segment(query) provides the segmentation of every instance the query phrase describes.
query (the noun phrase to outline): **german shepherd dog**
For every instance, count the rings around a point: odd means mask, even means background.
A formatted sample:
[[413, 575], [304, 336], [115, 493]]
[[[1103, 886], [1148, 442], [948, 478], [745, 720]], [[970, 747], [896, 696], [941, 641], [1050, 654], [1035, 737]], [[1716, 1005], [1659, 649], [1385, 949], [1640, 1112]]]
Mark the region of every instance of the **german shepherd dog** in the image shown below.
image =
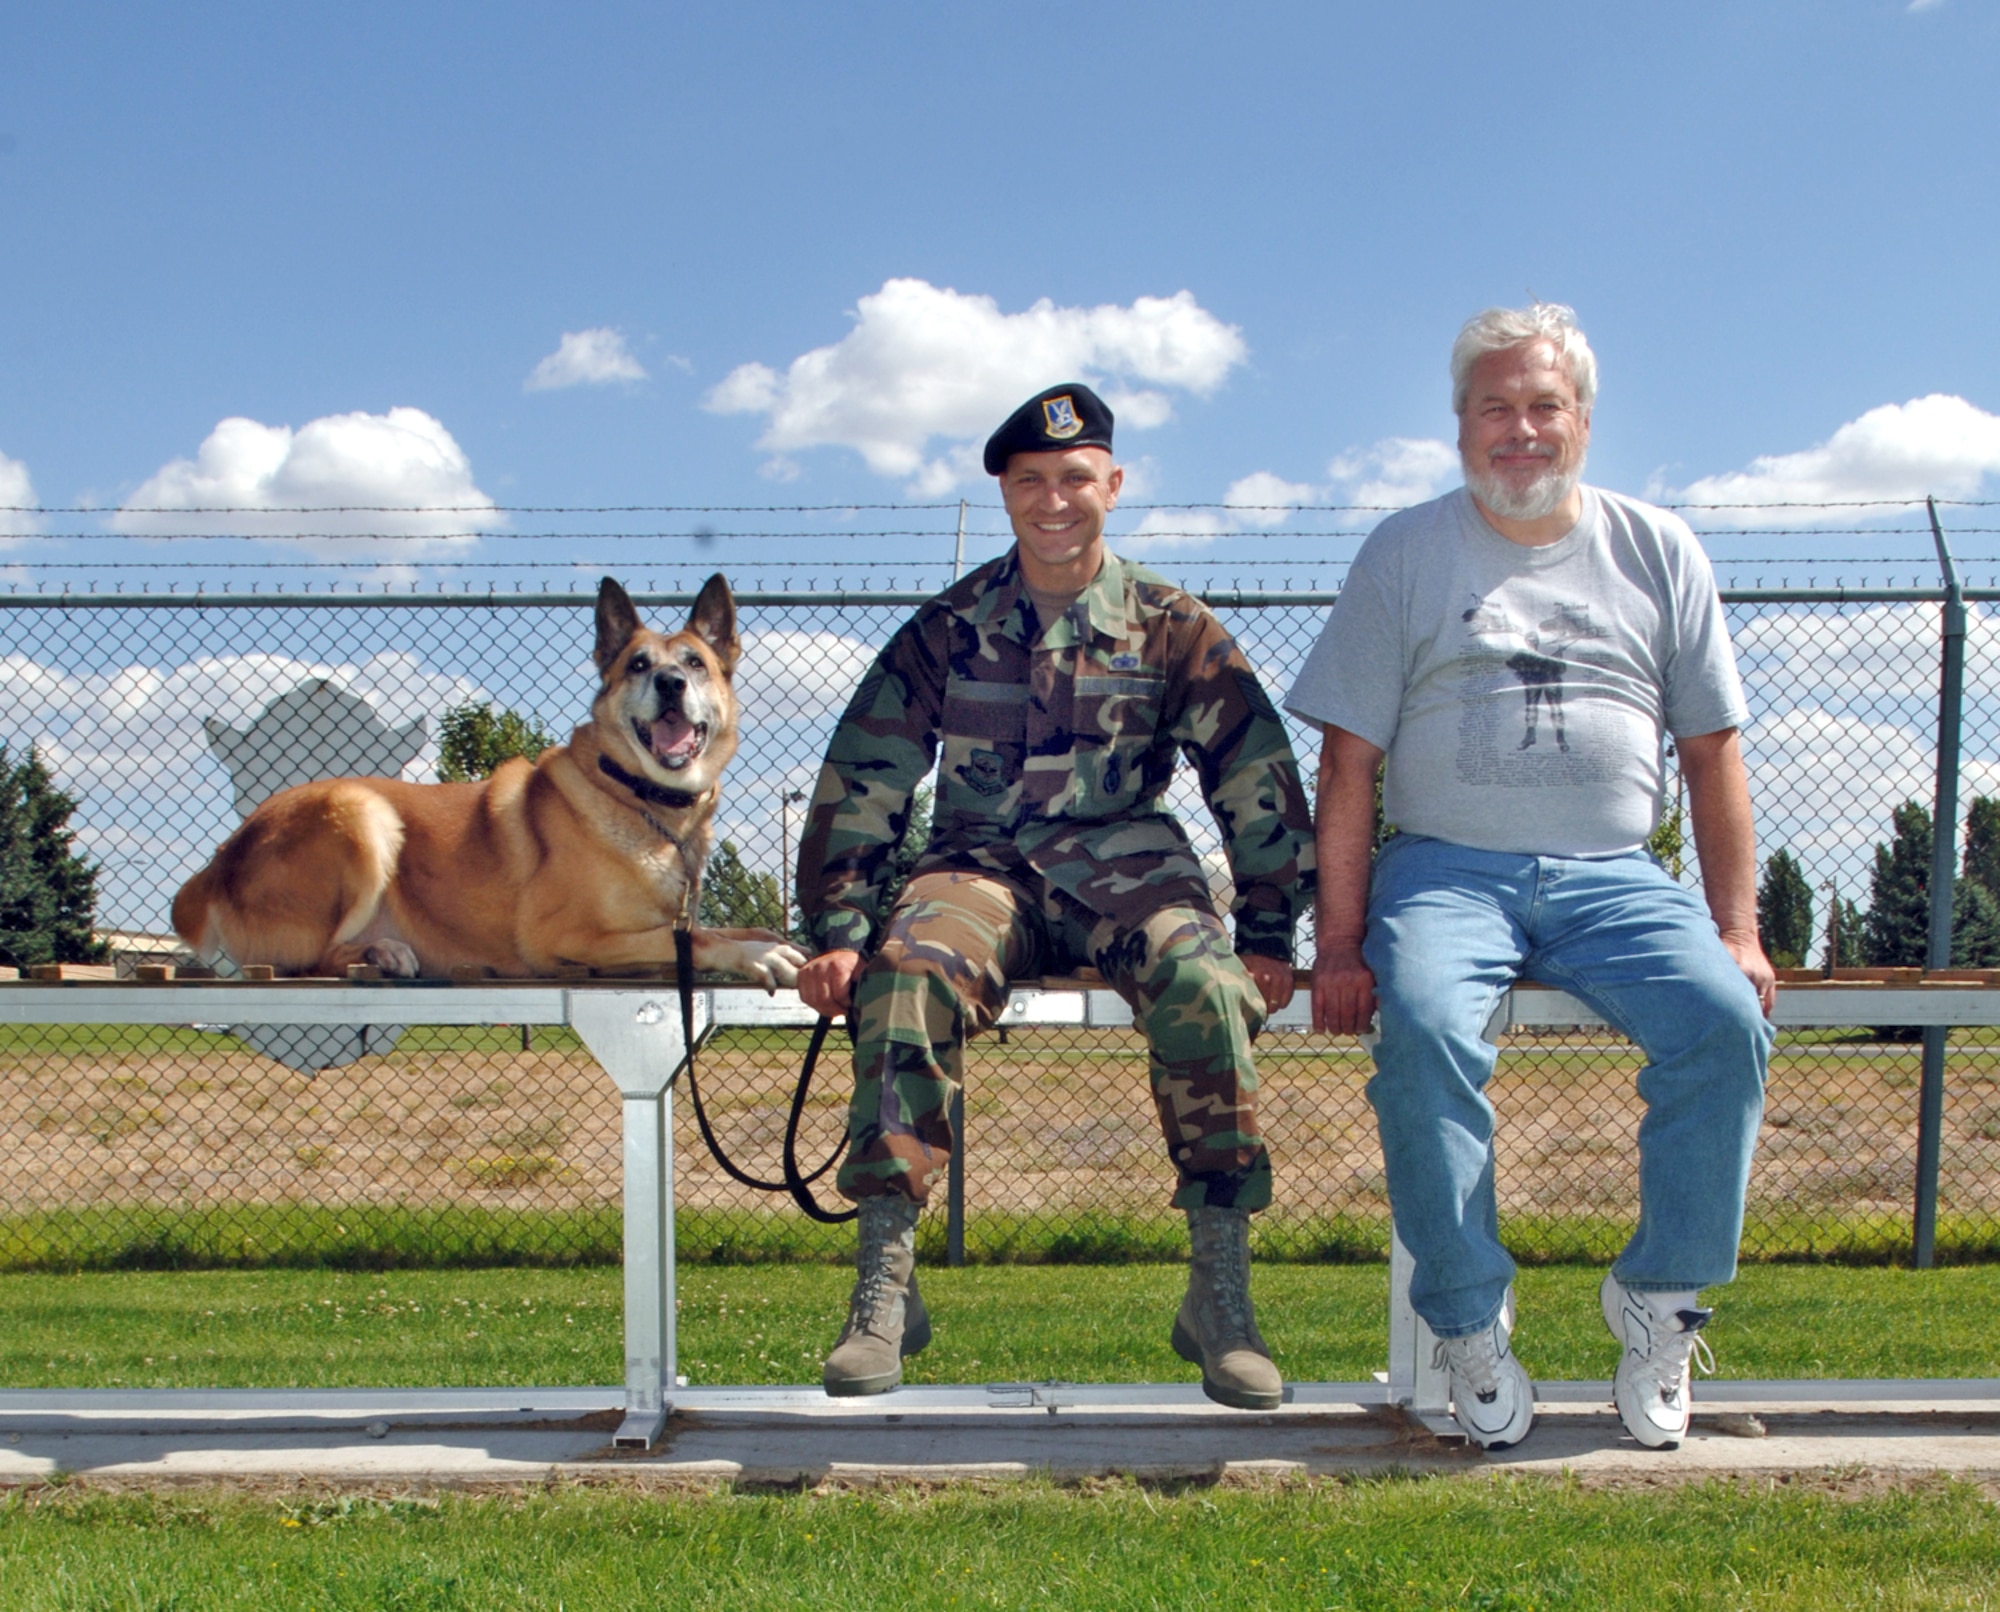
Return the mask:
[[[393, 977], [443, 976], [470, 968], [519, 979], [578, 965], [610, 973], [673, 961], [676, 920], [693, 921], [722, 772], [738, 747], [737, 704], [730, 681], [740, 650], [733, 597], [719, 573], [705, 584], [683, 629], [669, 637], [644, 627], [624, 589], [606, 577], [596, 603], [594, 660], [601, 679], [588, 721], [533, 762], [512, 758], [482, 782], [426, 785], [372, 777], [318, 781], [283, 790], [260, 805], [175, 897], [173, 926], [198, 955], [272, 966], [280, 975], [340, 975], [359, 962]], [[693, 928], [695, 966], [749, 978], [770, 989], [793, 985], [805, 955], [770, 930]]]

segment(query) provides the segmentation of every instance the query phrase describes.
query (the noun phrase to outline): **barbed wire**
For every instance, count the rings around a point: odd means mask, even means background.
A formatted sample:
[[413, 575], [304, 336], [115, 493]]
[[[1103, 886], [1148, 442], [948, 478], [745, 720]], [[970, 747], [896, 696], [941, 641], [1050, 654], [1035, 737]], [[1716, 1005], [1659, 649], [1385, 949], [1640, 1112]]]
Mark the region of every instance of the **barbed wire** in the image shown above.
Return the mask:
[[[27, 532], [19, 536], [47, 542], [667, 542], [671, 540], [710, 542], [730, 538], [811, 538], [817, 542], [831, 538], [934, 538], [951, 534], [929, 528], [876, 528], [862, 532], [563, 532]], [[966, 532], [967, 538], [989, 534]]]
[[[868, 510], [1003, 510], [1005, 505], [969, 499], [927, 503], [852, 503], [769, 505], [694, 505], [648, 504], [582, 506], [465, 504], [415, 505], [349, 504], [285, 506], [274, 505], [86, 506], [0, 504], [0, 513], [103, 516], [212, 514], [257, 515], [346, 513], [439, 514], [639, 514], [833, 513]], [[1137, 510], [1214, 510], [1252, 512], [1394, 512], [1410, 506], [1398, 504], [1308, 503], [1248, 503], [1228, 501], [1156, 502], [1126, 501], [1121, 507]], [[1903, 498], [1657, 503], [1655, 507], [1673, 510], [1838, 509], [1922, 506], [1927, 499], [1917, 496]], [[1933, 499], [1941, 507], [2000, 507], [2000, 499]]]
[[[0, 543], [205, 543], [228, 542], [287, 543], [328, 542], [423, 543], [487, 543], [685, 541], [697, 543], [739, 541], [930, 539], [953, 536], [950, 530], [910, 528], [718, 531], [704, 528], [685, 531], [648, 530], [515, 533], [466, 531], [434, 533], [360, 532], [197, 532], [153, 533], [55, 532], [0, 534]], [[1219, 532], [1204, 528], [1164, 528], [1108, 534], [1111, 539], [1239, 539], [1294, 542], [1301, 539], [1353, 538], [1367, 535], [1367, 527], [1344, 528], [1234, 528]], [[1907, 537], [1929, 540], [1929, 527], [1773, 528], [1759, 526], [1704, 529], [1704, 538], [1844, 537]], [[1951, 536], [2000, 535], [2000, 527], [1956, 527]], [[1005, 536], [1004, 531], [967, 531], [967, 537]]]
[[[635, 561], [584, 557], [525, 561], [481, 560], [412, 562], [424, 570], [503, 571], [585, 571]], [[1814, 555], [1771, 555], [1722, 558], [1711, 563], [1734, 570], [1762, 567], [1826, 567], [1907, 566], [1909, 558]], [[186, 561], [161, 560], [77, 561], [0, 561], [0, 573], [43, 571], [180, 571], [188, 568]], [[302, 560], [216, 561], [202, 561], [202, 570], [345, 571], [382, 569], [383, 561]], [[842, 559], [842, 569], [910, 571], [949, 568], [951, 560], [940, 557], [891, 560]], [[1348, 568], [1352, 557], [1283, 558], [1259, 557], [1252, 562], [1259, 570]], [[637, 561], [639, 569], [711, 570], [716, 560], [694, 557]], [[791, 570], [813, 562], [796, 559], [730, 559], [730, 570]], [[1956, 555], [1959, 565], [2000, 565], [2000, 555]]]
[[[512, 571], [527, 570], [544, 572], [599, 570], [612, 563], [624, 563], [642, 570], [713, 570], [715, 561], [693, 558], [635, 562], [582, 559], [527, 561], [420, 561], [422, 570]], [[90, 571], [178, 571], [188, 569], [186, 562], [164, 561], [63, 562], [51, 561], [13, 564], [0, 559], [0, 576], [9, 570]], [[203, 561], [200, 570], [346, 571], [383, 569], [383, 562], [369, 561]], [[950, 559], [906, 560], [840, 560], [843, 570], [871, 569], [905, 571], [950, 568]], [[729, 570], [796, 569], [810, 560], [731, 560]], [[1278, 564], [1347, 566], [1348, 560], [1282, 562]]]
[[[269, 505], [90, 506], [0, 505], [0, 513], [114, 515], [395, 513], [462, 514], [607, 514], [630, 513], [686, 514], [843, 512], [861, 510], [957, 510], [959, 500], [942, 503], [839, 503], [812, 505], [605, 505], [595, 506], [459, 504], [437, 505], [371, 505], [349, 504], [297, 506]], [[968, 507], [999, 509], [999, 505], [968, 503]]]

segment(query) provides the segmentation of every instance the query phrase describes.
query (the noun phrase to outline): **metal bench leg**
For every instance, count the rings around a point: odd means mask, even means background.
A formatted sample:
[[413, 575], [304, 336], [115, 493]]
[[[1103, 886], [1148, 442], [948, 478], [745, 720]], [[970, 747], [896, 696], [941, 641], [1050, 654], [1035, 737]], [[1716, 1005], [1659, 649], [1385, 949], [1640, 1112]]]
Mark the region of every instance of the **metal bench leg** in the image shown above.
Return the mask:
[[[600, 990], [568, 993], [570, 1023], [621, 1092], [623, 1112], [625, 1415], [613, 1441], [620, 1448], [650, 1449], [664, 1428], [676, 1379], [676, 1293], [673, 1224], [673, 1146], [671, 1078], [685, 1053], [677, 1006], [669, 992]], [[705, 993], [696, 998], [697, 1036], [706, 1028], [712, 1005]]]
[[1448, 1374], [1434, 1363], [1437, 1339], [1408, 1301], [1414, 1260], [1392, 1228], [1390, 1272], [1388, 1388], [1391, 1401], [1405, 1406], [1422, 1418], [1448, 1417]]

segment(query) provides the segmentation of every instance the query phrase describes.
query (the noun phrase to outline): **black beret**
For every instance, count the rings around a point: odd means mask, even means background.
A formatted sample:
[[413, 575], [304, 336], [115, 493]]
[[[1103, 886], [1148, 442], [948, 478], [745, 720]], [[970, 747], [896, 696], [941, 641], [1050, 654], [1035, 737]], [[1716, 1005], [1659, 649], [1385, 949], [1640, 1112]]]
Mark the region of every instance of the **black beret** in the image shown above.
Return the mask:
[[1058, 451], [1087, 445], [1111, 449], [1114, 417], [1108, 406], [1087, 386], [1075, 381], [1048, 388], [1023, 404], [989, 437], [984, 450], [985, 472], [997, 476], [1004, 473], [1009, 458], [1015, 453]]

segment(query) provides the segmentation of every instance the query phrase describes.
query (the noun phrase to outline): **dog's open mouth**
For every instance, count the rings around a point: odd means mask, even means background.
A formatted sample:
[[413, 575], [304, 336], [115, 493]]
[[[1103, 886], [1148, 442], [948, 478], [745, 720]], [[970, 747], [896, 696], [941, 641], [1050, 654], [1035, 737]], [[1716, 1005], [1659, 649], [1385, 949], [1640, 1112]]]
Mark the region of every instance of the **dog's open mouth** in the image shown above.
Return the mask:
[[707, 724], [690, 722], [683, 716], [671, 713], [649, 723], [634, 721], [633, 725], [639, 744], [659, 763], [670, 770], [679, 770], [687, 766], [700, 756], [705, 747], [709, 732]]

